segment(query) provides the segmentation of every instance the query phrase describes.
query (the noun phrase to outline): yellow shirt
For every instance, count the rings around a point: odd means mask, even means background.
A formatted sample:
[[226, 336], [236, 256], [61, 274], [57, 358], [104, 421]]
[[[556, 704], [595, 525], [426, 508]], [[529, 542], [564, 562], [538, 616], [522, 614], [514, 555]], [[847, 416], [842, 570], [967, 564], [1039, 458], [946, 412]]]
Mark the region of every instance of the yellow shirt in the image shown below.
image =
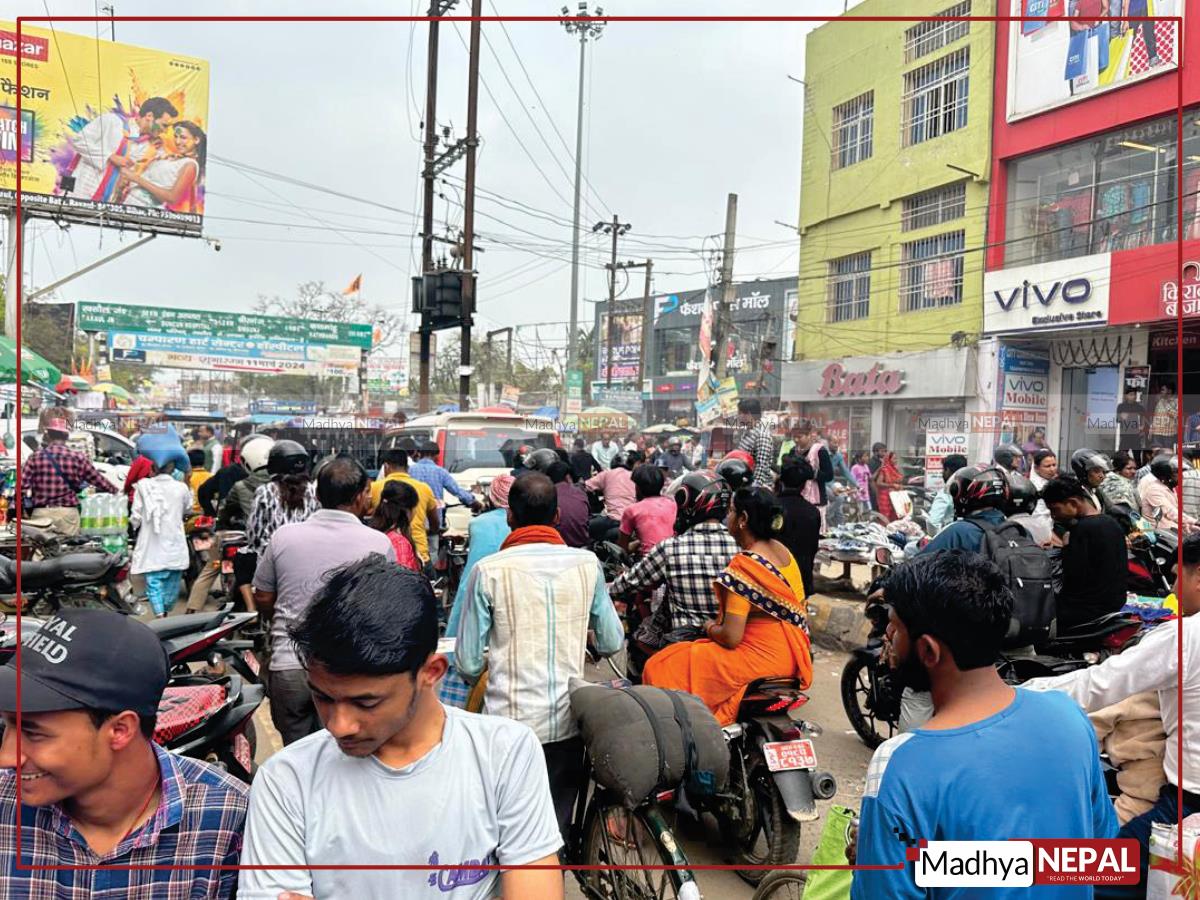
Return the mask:
[[416, 552], [423, 562], [429, 562], [429, 552], [427, 526], [430, 511], [436, 509], [438, 505], [431, 488], [424, 483], [413, 478], [405, 473], [392, 473], [383, 478], [375, 480], [371, 486], [371, 512], [378, 506], [386, 481], [401, 481], [413, 487], [418, 494], [418, 503], [412, 514], [409, 530]]
[[199, 467], [193, 467], [189, 476], [188, 482], [192, 492], [193, 500], [193, 511], [197, 514], [201, 513], [202, 509], [198, 499], [198, 489], [211, 477], [211, 473], [204, 469]]

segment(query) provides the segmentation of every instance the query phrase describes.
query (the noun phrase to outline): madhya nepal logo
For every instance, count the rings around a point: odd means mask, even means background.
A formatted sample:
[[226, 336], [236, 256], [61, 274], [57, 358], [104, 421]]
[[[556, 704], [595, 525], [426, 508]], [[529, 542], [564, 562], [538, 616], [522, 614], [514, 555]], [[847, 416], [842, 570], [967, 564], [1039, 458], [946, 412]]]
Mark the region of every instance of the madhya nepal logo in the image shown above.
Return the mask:
[[1072, 884], [1136, 885], [1139, 881], [1140, 844], [1134, 839], [1035, 839], [1000, 841], [921, 841], [907, 849], [905, 858], [914, 863], [915, 884], [920, 887], [1029, 887], [1035, 885]]

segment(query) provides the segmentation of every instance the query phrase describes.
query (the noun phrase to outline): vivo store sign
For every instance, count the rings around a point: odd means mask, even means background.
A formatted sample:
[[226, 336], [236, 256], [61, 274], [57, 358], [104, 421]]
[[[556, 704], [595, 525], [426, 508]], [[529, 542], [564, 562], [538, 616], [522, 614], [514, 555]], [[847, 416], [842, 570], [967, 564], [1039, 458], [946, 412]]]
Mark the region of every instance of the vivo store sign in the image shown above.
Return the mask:
[[1053, 331], [1070, 328], [1102, 326], [1108, 322], [1109, 306], [1110, 253], [1103, 253], [1041, 264], [987, 272], [984, 279], [984, 334]]

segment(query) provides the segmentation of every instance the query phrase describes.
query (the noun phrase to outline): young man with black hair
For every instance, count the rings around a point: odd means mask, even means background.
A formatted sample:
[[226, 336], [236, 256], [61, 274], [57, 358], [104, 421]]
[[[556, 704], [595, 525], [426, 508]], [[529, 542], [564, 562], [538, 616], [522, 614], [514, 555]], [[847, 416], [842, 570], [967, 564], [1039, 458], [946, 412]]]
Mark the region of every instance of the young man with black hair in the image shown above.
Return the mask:
[[597, 460], [587, 451], [584, 438], [578, 437], [573, 440], [572, 450], [569, 454], [569, 462], [573, 479], [578, 483], [585, 482], [593, 473], [597, 474], [604, 469]]
[[[1166, 740], [1162, 767], [1167, 779], [1153, 808], [1123, 825], [1117, 837], [1137, 839], [1141, 844], [1141, 881], [1140, 888], [1107, 888], [1097, 893], [1107, 897], [1144, 897], [1149, 855], [1149, 836], [1153, 822], [1170, 824], [1200, 812], [1200, 718], [1194, 711], [1200, 707], [1200, 585], [1200, 534], [1190, 534], [1182, 542], [1182, 560], [1174, 588], [1182, 620], [1163, 623], [1150, 630], [1141, 641], [1100, 663], [1062, 676], [1033, 679], [1022, 686], [1031, 691], [1064, 691], [1088, 713], [1103, 709], [1144, 691], [1156, 691]], [[1190, 712], [1181, 722], [1179, 689], [1182, 680], [1183, 707]], [[1180, 728], [1183, 732], [1183, 759], [1178, 754]], [[1181, 642], [1183, 669], [1179, 668]], [[1179, 805], [1181, 786], [1183, 803]]]
[[59, 187], [64, 195], [107, 203], [120, 202], [117, 193], [122, 171], [134, 167], [148, 155], [153, 158], [154, 139], [178, 113], [176, 107], [164, 97], [151, 97], [142, 101], [135, 116], [126, 116], [113, 111], [100, 113], [77, 130], [69, 129], [67, 139], [75, 155], [69, 162], [69, 171], [62, 176]]
[[384, 485], [393, 479], [411, 485], [418, 494], [418, 505], [414, 510], [409, 525], [410, 534], [417, 554], [424, 564], [428, 564], [432, 560], [429, 535], [436, 535], [440, 528], [440, 515], [437, 501], [429, 485], [413, 477], [409, 472], [410, 453], [398, 446], [384, 450], [380, 456], [380, 476], [371, 484], [369, 512], [373, 512], [379, 503]]
[[327, 571], [377, 552], [395, 563], [395, 550], [386, 535], [363, 524], [370, 499], [371, 480], [359, 462], [348, 457], [337, 457], [323, 466], [318, 474], [316, 493], [322, 508], [303, 522], [284, 525], [275, 531], [265, 552], [260, 556], [254, 578], [254, 600], [264, 619], [270, 619], [269, 687], [271, 718], [286, 746], [321, 728], [306, 681], [303, 665], [292, 644], [289, 631], [304, 616]]
[[[0, 752], [0, 897], [123, 900], [136, 897], [186, 897], [195, 900], [226, 900], [235, 894], [237, 871], [218, 871], [216, 867], [238, 865], [247, 803], [247, 786], [211, 765], [165, 751], [153, 742], [158, 706], [169, 675], [169, 660], [156, 634], [132, 617], [97, 609], [66, 609], [37, 626], [26, 620], [18, 675], [15, 658], [0, 670], [0, 707], [5, 725]], [[20, 682], [20, 752], [18, 758], [17, 689]], [[19, 864], [16, 843], [18, 822], [22, 831]]]
[[[998, 568], [978, 554], [954, 549], [916, 558], [891, 570], [883, 589], [890, 616], [884, 639], [884, 656], [905, 688], [931, 691], [935, 713], [923, 727], [887, 740], [876, 750], [868, 768], [857, 845], [857, 865], [904, 868], [854, 872], [852, 900], [958, 895], [917, 887], [905, 852], [922, 840], [1007, 840], [1011, 838], [1111, 838], [1118, 830], [1113, 807], [1108, 799], [1095, 734], [1086, 716], [1066, 698], [1011, 688], [993, 667], [1012, 614], [1013, 599]], [[1091, 898], [1090, 885], [1042, 887], [1040, 895], [1057, 898]], [[1026, 896], [1027, 888], [994, 889], [987, 894], [1001, 899]]]
[[[448, 669], [445, 657], [437, 653], [438, 623], [434, 596], [426, 578], [375, 555], [333, 571], [302, 618], [289, 629], [325, 728], [273, 755], [258, 772], [251, 793], [242, 864], [248, 866], [322, 866], [328, 869], [272, 868], [241, 871], [239, 900], [277, 900], [281, 897], [371, 900], [450, 895], [458, 900], [562, 898], [561, 872], [515, 868], [501, 872], [470, 867], [554, 865], [562, 842], [555, 820], [543, 755], [530, 728], [506, 718], [475, 715], [441, 705], [436, 688]], [[445, 871], [368, 871], [332, 867], [395, 864], [462, 865], [464, 869]]]
[[1127, 546], [1124, 531], [1115, 519], [1098, 511], [1077, 478], [1067, 475], [1061, 475], [1046, 484], [1042, 491], [1042, 498], [1056, 523], [1066, 528], [1061, 551], [1062, 569], [1062, 587], [1056, 599], [1057, 626], [1059, 630], [1094, 620], [1108, 613], [1119, 611], [1126, 602]]
[[470, 575], [456, 649], [456, 666], [467, 679], [479, 676], [485, 667], [484, 652], [490, 647], [485, 705], [486, 713], [516, 719], [532, 727], [543, 745], [558, 822], [565, 837], [576, 795], [586, 780], [583, 744], [570, 711], [568, 680], [583, 677], [588, 630], [594, 631], [596, 651], [609, 656], [624, 647], [624, 628], [606, 589], [603, 571], [594, 553], [567, 547], [555, 527], [559, 519], [556, 488], [547, 476], [533, 471], [513, 483], [508, 498], [508, 521], [512, 530], [497, 553], [480, 560]]
[[738, 401], [737, 410], [737, 419], [744, 429], [736, 448], [751, 453], [754, 458], [754, 485], [770, 488], [774, 480], [775, 445], [773, 432], [770, 426], [762, 417], [761, 403], [756, 398], [745, 398]]
[[550, 465], [546, 473], [555, 486], [559, 513], [559, 518], [555, 527], [568, 547], [585, 548], [590, 542], [588, 527], [590, 516], [590, 510], [587, 497], [582, 487], [570, 481], [570, 469], [567, 463], [560, 460]]
[[779, 478], [778, 499], [784, 511], [784, 522], [782, 531], [776, 536], [791, 552], [800, 570], [806, 594], [810, 596], [814, 593], [814, 562], [820, 540], [821, 528], [821, 515], [819, 509], [803, 496], [805, 485], [813, 476], [813, 471], [807, 460], [799, 456], [791, 456], [784, 459]]

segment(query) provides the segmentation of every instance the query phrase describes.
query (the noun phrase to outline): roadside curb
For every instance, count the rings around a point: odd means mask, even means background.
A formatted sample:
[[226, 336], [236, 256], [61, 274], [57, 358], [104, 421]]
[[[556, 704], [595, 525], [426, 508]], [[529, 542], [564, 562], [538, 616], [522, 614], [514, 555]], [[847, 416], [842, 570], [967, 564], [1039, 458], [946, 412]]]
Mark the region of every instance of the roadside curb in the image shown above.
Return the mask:
[[863, 612], [865, 599], [833, 597], [818, 593], [807, 598], [809, 627], [811, 640], [821, 647], [845, 652], [849, 652], [866, 644], [871, 627]]

